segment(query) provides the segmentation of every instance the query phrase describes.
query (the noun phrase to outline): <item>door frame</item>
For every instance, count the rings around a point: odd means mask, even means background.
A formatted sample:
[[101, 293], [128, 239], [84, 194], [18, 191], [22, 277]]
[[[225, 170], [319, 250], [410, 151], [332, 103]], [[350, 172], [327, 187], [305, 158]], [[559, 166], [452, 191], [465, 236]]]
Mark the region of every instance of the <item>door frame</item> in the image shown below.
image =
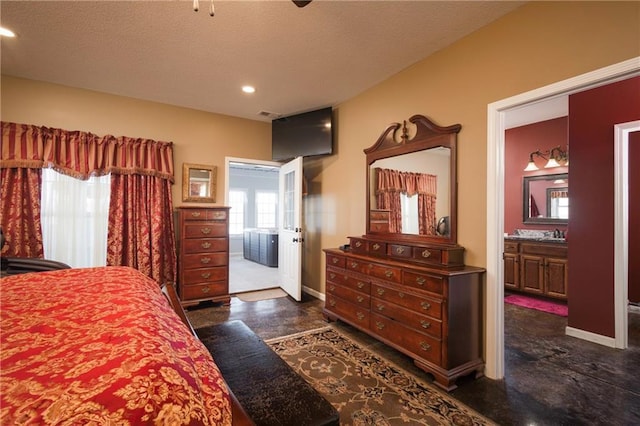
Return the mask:
[[[486, 287], [487, 291], [485, 311], [486, 315], [486, 364], [485, 375], [492, 379], [502, 379], [504, 375], [504, 295], [502, 261], [501, 254], [504, 250], [504, 172], [505, 128], [506, 116], [510, 110], [547, 99], [579, 92], [628, 78], [640, 72], [640, 56], [584, 74], [488, 104], [487, 131], [487, 170], [486, 277]], [[592, 333], [583, 333], [577, 337], [602, 343], [607, 339], [599, 339]], [[618, 320], [621, 301], [615, 299], [616, 321]], [[615, 289], [623, 285], [616, 275]], [[615, 297], [619, 297], [618, 290]], [[616, 334], [619, 329], [616, 325]]]

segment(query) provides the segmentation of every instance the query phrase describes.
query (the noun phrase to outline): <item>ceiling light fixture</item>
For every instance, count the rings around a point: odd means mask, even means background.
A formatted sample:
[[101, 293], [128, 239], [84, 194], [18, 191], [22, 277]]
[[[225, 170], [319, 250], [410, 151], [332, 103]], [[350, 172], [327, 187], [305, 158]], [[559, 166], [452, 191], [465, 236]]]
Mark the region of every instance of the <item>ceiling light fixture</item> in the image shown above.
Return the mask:
[[242, 91], [249, 94], [254, 93], [255, 93], [256, 89], [252, 86], [248, 85], [246, 85], [242, 87]]
[[12, 31], [6, 28], [2, 27], [0, 27], [0, 36], [9, 37], [15, 37], [15, 33]]
[[[211, 0], [210, 1], [209, 15], [213, 17], [215, 15], [215, 11], [214, 2], [215, 1]], [[194, 0], [193, 3], [193, 10], [196, 12], [200, 11], [199, 10], [199, 0]]]

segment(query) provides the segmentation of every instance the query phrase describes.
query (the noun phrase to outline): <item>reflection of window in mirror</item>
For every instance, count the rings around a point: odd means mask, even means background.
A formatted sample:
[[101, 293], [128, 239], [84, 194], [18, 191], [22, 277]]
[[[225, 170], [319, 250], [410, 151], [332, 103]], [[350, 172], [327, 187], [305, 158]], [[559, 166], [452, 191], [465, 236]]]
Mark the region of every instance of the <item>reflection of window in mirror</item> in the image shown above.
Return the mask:
[[547, 189], [547, 197], [548, 199], [547, 204], [549, 208], [548, 217], [552, 218], [563, 219], [568, 219], [569, 215], [569, 201], [567, 188], [558, 188], [554, 189]]
[[418, 205], [418, 195], [409, 196], [405, 193], [400, 194], [402, 215], [402, 228], [401, 232], [405, 234], [410, 234], [419, 235]]

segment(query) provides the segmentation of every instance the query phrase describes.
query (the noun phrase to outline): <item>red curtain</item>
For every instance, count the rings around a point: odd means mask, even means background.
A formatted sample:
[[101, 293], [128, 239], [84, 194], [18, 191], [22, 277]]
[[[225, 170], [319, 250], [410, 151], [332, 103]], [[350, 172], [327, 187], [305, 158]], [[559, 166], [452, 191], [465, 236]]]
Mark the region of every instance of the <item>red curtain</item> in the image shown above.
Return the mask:
[[[176, 265], [175, 244], [172, 215], [171, 185], [174, 179], [172, 143], [107, 135], [102, 137], [86, 132], [64, 130], [32, 125], [2, 122], [2, 136], [0, 150], [0, 167], [3, 171], [3, 195], [0, 201], [0, 223], [3, 229], [26, 229], [30, 227], [39, 228], [32, 238], [39, 239], [39, 257], [43, 257], [40, 218], [40, 167], [52, 167], [61, 173], [81, 179], [111, 173], [112, 187], [108, 236], [108, 264], [130, 266], [139, 269], [159, 282], [174, 281]], [[30, 179], [28, 186], [22, 177], [22, 189], [16, 189], [9, 182], [5, 193], [4, 170], [37, 170], [37, 183]], [[24, 203], [32, 203], [33, 211], [28, 210], [22, 215], [7, 216], [19, 199]], [[30, 247], [31, 243], [24, 238], [28, 233], [20, 231], [24, 235], [13, 241], [16, 245]], [[31, 249], [21, 248], [19, 252], [37, 253]], [[135, 254], [119, 255], [135, 250]], [[11, 232], [7, 232], [7, 238], [14, 236]]]
[[418, 195], [419, 235], [436, 235], [436, 208], [437, 176], [423, 173], [404, 172], [388, 169], [376, 168], [377, 190], [377, 208], [390, 210], [389, 232], [402, 232], [402, 218], [400, 194], [404, 193], [409, 196]]

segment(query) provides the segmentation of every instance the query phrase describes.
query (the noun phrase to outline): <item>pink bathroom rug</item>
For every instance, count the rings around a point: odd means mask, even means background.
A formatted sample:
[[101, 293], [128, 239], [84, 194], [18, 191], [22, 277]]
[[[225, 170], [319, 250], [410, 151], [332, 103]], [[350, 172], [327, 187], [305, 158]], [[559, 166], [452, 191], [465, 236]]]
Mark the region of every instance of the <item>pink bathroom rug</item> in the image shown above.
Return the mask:
[[568, 317], [568, 309], [567, 305], [555, 302], [519, 295], [509, 295], [503, 300], [507, 303], [527, 308], [541, 311], [561, 316]]

